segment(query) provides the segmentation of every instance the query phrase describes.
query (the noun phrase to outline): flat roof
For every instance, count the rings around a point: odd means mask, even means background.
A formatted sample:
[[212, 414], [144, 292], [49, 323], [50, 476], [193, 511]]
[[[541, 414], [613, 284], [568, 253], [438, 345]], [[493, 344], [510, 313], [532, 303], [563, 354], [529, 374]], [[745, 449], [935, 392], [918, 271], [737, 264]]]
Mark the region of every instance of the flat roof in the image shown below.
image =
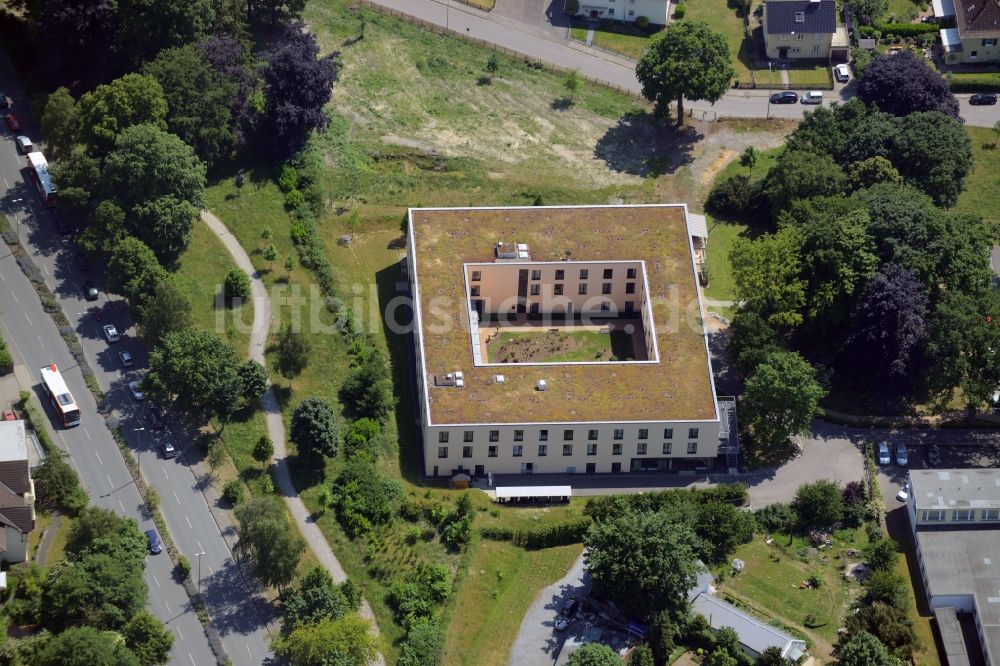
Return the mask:
[[523, 486], [519, 487], [495, 487], [496, 498], [540, 497], [568, 497], [572, 496], [572, 490], [571, 486]]
[[[428, 420], [431, 425], [452, 424], [680, 421], [716, 421], [718, 416], [692, 248], [684, 204], [660, 205], [649, 205], [410, 209], [409, 221], [410, 248], [414, 261], [415, 326], [419, 326]], [[529, 245], [530, 261], [644, 261], [660, 360], [657, 364], [612, 364], [475, 367], [469, 342], [469, 314], [463, 270], [464, 263], [492, 262], [497, 241]], [[464, 372], [464, 388], [436, 387], [433, 376], [456, 371]], [[538, 379], [548, 383], [545, 392], [535, 390]], [[504, 384], [493, 382], [496, 373], [504, 374]]]
[[927, 509], [977, 509], [1000, 508], [1000, 469], [936, 469], [934, 470], [911, 470], [909, 475], [912, 493], [917, 511]]
[[947, 661], [947, 666], [970, 666], [969, 660], [960, 624], [955, 608], [951, 607], [936, 608], [934, 612]]
[[741, 644], [758, 654], [773, 646], [777, 646], [781, 651], [783, 656], [795, 662], [806, 650], [806, 643], [789, 635], [782, 631], [756, 619], [740, 609], [703, 591], [692, 603], [693, 610], [706, 618], [714, 631], [726, 627], [732, 628], [737, 634]]
[[21, 419], [11, 421], [0, 421], [0, 462], [28, 460], [27, 440], [25, 429], [25, 422]]
[[916, 540], [927, 581], [928, 595], [932, 598], [946, 596], [973, 596], [980, 618], [987, 647], [994, 657], [1000, 654], [1000, 530], [992, 529], [974, 529], [976, 530], [916, 531]]

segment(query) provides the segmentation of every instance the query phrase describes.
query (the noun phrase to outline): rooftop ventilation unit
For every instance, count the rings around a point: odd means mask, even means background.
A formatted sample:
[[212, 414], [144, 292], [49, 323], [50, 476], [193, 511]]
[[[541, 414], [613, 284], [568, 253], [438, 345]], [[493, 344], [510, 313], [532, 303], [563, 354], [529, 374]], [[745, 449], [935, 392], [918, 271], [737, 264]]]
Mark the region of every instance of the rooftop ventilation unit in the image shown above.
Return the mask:
[[545, 391], [547, 388], [547, 384], [546, 380], [542, 379], [537, 381], [536, 386], [536, 390], [541, 391]]
[[517, 253], [518, 259], [526, 260], [530, 260], [530, 255], [528, 245], [520, 242], [517, 246]]
[[504, 260], [514, 260], [518, 257], [516, 244], [510, 243], [502, 241], [497, 242], [495, 250], [497, 259]]
[[497, 384], [504, 384], [505, 382], [505, 376], [501, 374], [494, 375], [494, 379]]
[[464, 377], [463, 372], [459, 371], [454, 372], [455, 384], [456, 388], [464, 388]]

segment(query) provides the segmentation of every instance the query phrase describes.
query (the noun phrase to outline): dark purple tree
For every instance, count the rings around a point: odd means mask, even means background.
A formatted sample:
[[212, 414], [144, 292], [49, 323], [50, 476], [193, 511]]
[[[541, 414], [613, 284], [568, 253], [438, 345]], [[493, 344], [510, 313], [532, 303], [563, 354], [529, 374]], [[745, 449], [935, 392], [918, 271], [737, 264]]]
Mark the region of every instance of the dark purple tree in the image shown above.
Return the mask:
[[296, 21], [285, 28], [285, 35], [275, 42], [279, 45], [266, 56], [267, 64], [264, 69], [265, 95], [265, 117], [263, 123], [263, 138], [277, 157], [291, 155], [301, 147], [310, 131], [325, 129], [329, 120], [322, 108], [329, 101], [333, 87], [338, 75], [338, 51], [319, 58], [319, 48], [313, 35], [303, 31], [303, 23]]
[[852, 329], [845, 347], [851, 364], [873, 381], [874, 385], [893, 388], [903, 386], [913, 375], [917, 361], [921, 356], [926, 340], [928, 299], [924, 292], [924, 286], [912, 271], [891, 264], [886, 266], [870, 280], [860, 297], [853, 313]]
[[874, 104], [883, 111], [898, 116], [903, 116], [920, 111], [937, 111], [957, 119], [959, 115], [959, 106], [945, 79], [921, 60], [917, 59], [909, 50], [891, 55], [878, 55], [866, 68], [858, 83], [858, 97], [867, 104]]
[[300, 18], [305, 5], [305, 0], [247, 0], [247, 16], [254, 21], [268, 20], [273, 25], [277, 24], [279, 20], [296, 19]]
[[230, 109], [234, 125], [234, 129], [237, 145], [243, 145], [246, 137], [252, 129], [256, 114], [251, 104], [252, 97], [257, 87], [258, 76], [250, 66], [249, 55], [242, 45], [232, 36], [213, 36], [202, 41], [198, 46], [204, 59], [225, 79], [235, 84], [236, 88], [230, 104]]
[[44, 36], [48, 56], [45, 60], [48, 67], [53, 85], [64, 84], [77, 91], [90, 89], [97, 84], [114, 78], [121, 70], [119, 63], [119, 50], [118, 25], [114, 0], [47, 0], [37, 9], [40, 31]]

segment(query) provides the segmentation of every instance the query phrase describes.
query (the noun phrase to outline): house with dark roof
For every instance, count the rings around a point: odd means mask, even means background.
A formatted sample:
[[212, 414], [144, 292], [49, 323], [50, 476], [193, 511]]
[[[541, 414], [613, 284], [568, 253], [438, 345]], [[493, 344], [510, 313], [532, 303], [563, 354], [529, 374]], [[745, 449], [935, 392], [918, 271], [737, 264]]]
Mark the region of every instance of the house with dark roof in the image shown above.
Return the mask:
[[941, 34], [946, 64], [968, 63], [994, 63], [1000, 60], [1000, 48], [997, 43], [1000, 38], [1000, 0], [954, 0], [955, 28], [941, 29]]
[[28, 536], [35, 526], [35, 494], [34, 483], [31, 477], [24, 420], [0, 421], [0, 561], [11, 563], [24, 561], [27, 557]]
[[846, 29], [838, 24], [836, 0], [767, 0], [764, 4], [763, 28], [767, 57], [773, 60], [801, 59], [846, 60], [849, 46]]

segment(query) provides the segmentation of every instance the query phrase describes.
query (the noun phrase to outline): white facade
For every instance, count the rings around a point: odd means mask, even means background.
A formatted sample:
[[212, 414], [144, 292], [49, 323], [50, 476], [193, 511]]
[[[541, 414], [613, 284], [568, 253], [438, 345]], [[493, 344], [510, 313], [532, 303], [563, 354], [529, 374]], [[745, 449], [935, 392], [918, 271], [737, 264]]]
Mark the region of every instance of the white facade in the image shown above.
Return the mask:
[[576, 15], [583, 18], [602, 19], [612, 19], [632, 22], [636, 21], [638, 17], [645, 16], [651, 24], [666, 25], [669, 8], [669, 2], [665, 0], [579, 0], [579, 10]]

